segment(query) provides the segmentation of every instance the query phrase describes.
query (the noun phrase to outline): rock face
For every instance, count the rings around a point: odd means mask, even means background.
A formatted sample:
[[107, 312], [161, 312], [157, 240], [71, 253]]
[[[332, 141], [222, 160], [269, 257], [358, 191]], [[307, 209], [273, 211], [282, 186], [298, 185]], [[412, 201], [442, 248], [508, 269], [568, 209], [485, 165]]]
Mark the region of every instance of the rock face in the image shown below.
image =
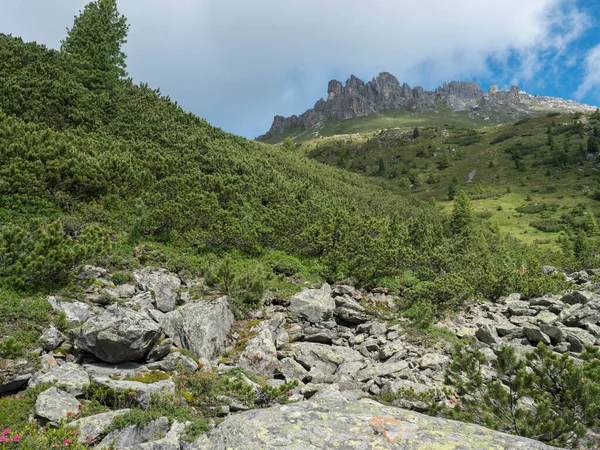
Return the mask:
[[195, 441], [190, 450], [209, 449], [213, 450], [296, 449], [328, 449], [332, 448], [347, 449], [423, 449], [428, 448], [493, 449], [516, 449], [539, 450], [552, 448], [535, 441], [490, 430], [479, 426], [426, 416], [418, 413], [384, 405], [371, 400], [349, 401], [334, 392], [322, 398], [300, 403], [250, 411], [228, 418], [217, 427]]
[[144, 357], [149, 351], [160, 336], [160, 328], [154, 321], [143, 315], [129, 309], [114, 305], [105, 310], [101, 315], [92, 318], [79, 328], [71, 332], [71, 338], [77, 347], [93, 354], [101, 360], [111, 363], [117, 363], [129, 361], [135, 361]]
[[515, 85], [509, 90], [500, 90], [494, 85], [486, 94], [477, 83], [452, 81], [432, 91], [425, 90], [421, 87], [412, 88], [406, 83], [401, 85], [391, 73], [383, 72], [369, 82], [365, 83], [353, 75], [346, 82], [345, 86], [335, 79], [329, 82], [327, 100], [320, 99], [315, 106], [299, 116], [293, 114], [291, 117], [275, 116], [271, 129], [257, 140], [269, 139], [291, 128], [301, 129], [316, 129], [329, 120], [342, 120], [374, 114], [380, 111], [393, 110], [421, 112], [434, 110], [441, 103], [455, 111], [481, 111], [482, 115], [500, 110], [516, 116], [520, 116], [552, 111], [596, 111], [593, 107], [555, 98], [533, 96], [520, 91]]
[[290, 300], [289, 310], [294, 314], [300, 318], [308, 321], [312, 323], [317, 323], [328, 320], [332, 317], [336, 306], [334, 301], [331, 297], [331, 291], [329, 286], [321, 288], [323, 289], [306, 289], [293, 296]]
[[158, 270], [145, 269], [134, 271], [134, 276], [139, 286], [143, 291], [150, 292], [153, 296], [154, 301], [158, 310], [166, 313], [174, 310], [179, 300], [179, 295], [178, 291], [181, 286], [181, 280], [175, 275], [164, 270]]
[[160, 320], [166, 335], [171, 337], [176, 345], [191, 350], [195, 357], [204, 361], [208, 361], [215, 350], [223, 346], [226, 340], [234, 319], [233, 314], [229, 308], [226, 298], [224, 297], [214, 301], [205, 301], [187, 304], [170, 313], [165, 314]]

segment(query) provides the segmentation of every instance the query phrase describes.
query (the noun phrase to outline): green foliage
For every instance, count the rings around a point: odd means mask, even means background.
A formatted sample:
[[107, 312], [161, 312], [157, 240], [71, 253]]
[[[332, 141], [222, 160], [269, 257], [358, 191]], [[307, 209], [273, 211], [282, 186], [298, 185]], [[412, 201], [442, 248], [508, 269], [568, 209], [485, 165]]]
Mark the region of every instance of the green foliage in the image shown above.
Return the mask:
[[15, 226], [10, 226], [0, 229], [0, 277], [4, 277], [18, 287], [37, 287], [46, 284], [63, 284], [67, 282], [75, 269], [86, 260], [106, 253], [111, 247], [110, 241], [103, 230], [96, 226], [91, 226], [82, 231], [80, 235], [75, 237], [67, 236], [60, 221], [56, 221], [49, 224], [43, 224], [36, 229], [30, 230]]
[[404, 311], [403, 310], [403, 315], [411, 320], [414, 327], [418, 328], [423, 330], [429, 328], [433, 323], [435, 315], [435, 308], [432, 304], [427, 301], [417, 301]]
[[598, 152], [600, 148], [600, 144], [598, 138], [594, 136], [590, 136], [588, 139], [587, 146], [587, 151], [591, 153], [596, 153]]
[[39, 337], [50, 321], [51, 306], [45, 298], [23, 298], [14, 292], [6, 291], [0, 288], [0, 336], [2, 336], [0, 347], [4, 357], [10, 357], [23, 356], [26, 348], [33, 347], [37, 342]]
[[418, 127], [415, 127], [412, 134], [413, 139], [416, 139], [420, 137], [420, 131]]
[[454, 200], [454, 205], [450, 222], [450, 227], [455, 234], [466, 235], [471, 232], [475, 217], [471, 201], [470, 199], [464, 191], [460, 191]]
[[128, 27], [125, 17], [119, 14], [115, 0], [98, 0], [88, 3], [82, 12], [75, 19], [73, 27], [68, 33], [67, 37], [62, 41], [61, 50], [69, 55], [78, 78], [85, 87], [92, 90], [109, 90], [115, 87], [119, 78], [127, 75], [125, 68], [125, 55], [121, 49], [126, 42]]
[[0, 357], [3, 358], [13, 359], [24, 355], [26, 346], [26, 343], [17, 340], [17, 338], [13, 336], [7, 336], [0, 340]]
[[130, 381], [135, 381], [143, 383], [153, 383], [169, 379], [170, 375], [164, 372], [156, 370], [145, 372], [126, 377], [125, 380]]
[[128, 282], [133, 280], [133, 275], [131, 272], [125, 271], [117, 271], [112, 274], [112, 275], [111, 279], [115, 285], [120, 285], [128, 283]]
[[50, 448], [67, 448], [77, 450], [83, 450], [89, 448], [87, 444], [82, 444], [78, 442], [80, 430], [75, 430], [71, 427], [67, 425], [66, 421], [61, 421], [57, 427], [47, 427], [41, 428], [35, 423], [30, 423], [20, 429], [15, 429], [9, 430], [0, 442], [0, 449], [16, 449], [39, 450], [46, 450]]
[[[483, 424], [491, 428], [540, 440], [553, 445], [575, 447], [587, 428], [597, 425], [600, 418], [600, 354], [598, 349], [590, 347], [581, 354], [582, 364], [577, 364], [567, 354], [557, 355], [540, 343], [536, 349], [524, 358], [518, 358], [512, 346], [502, 348], [497, 360], [489, 363], [479, 349], [456, 348], [446, 374], [446, 382], [452, 386], [461, 397], [456, 406], [448, 412], [451, 418]], [[505, 384], [486, 379], [483, 369], [486, 364], [491, 364]]]

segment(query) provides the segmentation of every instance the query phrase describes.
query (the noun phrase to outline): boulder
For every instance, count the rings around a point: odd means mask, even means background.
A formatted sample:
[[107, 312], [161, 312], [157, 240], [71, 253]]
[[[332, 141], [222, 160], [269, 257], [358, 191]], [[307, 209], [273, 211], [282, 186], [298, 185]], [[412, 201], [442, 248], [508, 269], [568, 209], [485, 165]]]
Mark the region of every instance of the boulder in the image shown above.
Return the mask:
[[175, 395], [175, 384], [171, 378], [151, 383], [147, 383], [123, 379], [117, 379], [100, 375], [96, 375], [90, 374], [92, 381], [115, 390], [123, 392], [134, 392], [131, 397], [131, 400], [144, 409], [148, 409], [153, 395]]
[[158, 340], [147, 355], [147, 361], [155, 361], [165, 357], [170, 352], [174, 342], [172, 338], [168, 338], [166, 339]]
[[334, 315], [337, 320], [343, 323], [354, 324], [360, 324], [366, 322], [368, 318], [363, 307], [353, 298], [349, 295], [343, 295], [341, 296], [335, 297], [335, 306]]
[[71, 302], [62, 300], [58, 297], [51, 296], [47, 299], [54, 311], [63, 312], [69, 326], [75, 326], [84, 322], [88, 319], [96, 315], [91, 306], [85, 303], [77, 301]]
[[561, 300], [563, 302], [571, 305], [578, 304], [585, 304], [596, 297], [595, 294], [589, 292], [583, 291], [574, 291], [562, 297]]
[[60, 366], [55, 367], [45, 373], [37, 374], [29, 381], [29, 386], [34, 387], [40, 384], [45, 383], [56, 385], [70, 394], [76, 396], [81, 396], [90, 383], [89, 376], [83, 367], [74, 363], [68, 362]]
[[268, 378], [272, 378], [278, 367], [277, 350], [275, 344], [275, 338], [269, 327], [262, 327], [258, 334], [247, 342], [246, 346], [239, 359], [238, 366], [256, 376]]
[[0, 394], [8, 393], [19, 390], [25, 387], [36, 371], [36, 364], [28, 358], [18, 358], [16, 359], [0, 359]]
[[65, 338], [60, 331], [53, 327], [51, 327], [44, 332], [40, 338], [40, 342], [45, 351], [52, 351], [58, 347], [64, 342]]
[[160, 318], [160, 322], [166, 335], [172, 338], [178, 347], [188, 349], [203, 363], [207, 363], [215, 351], [223, 347], [227, 339], [234, 317], [230, 309], [226, 297], [211, 301], [202, 301], [194, 303], [189, 303], [172, 312], [166, 314]]
[[330, 346], [322, 344], [300, 342], [302, 343], [295, 343], [290, 346], [290, 350], [295, 360], [308, 370], [315, 367], [326, 374], [334, 374], [339, 366], [343, 364], [357, 361], [361, 362], [365, 361], [365, 357], [355, 350], [346, 347]]
[[566, 341], [567, 336], [565, 327], [545, 324], [541, 324], [540, 327], [541, 331], [548, 336], [551, 340], [554, 345], [559, 344]]
[[435, 353], [427, 353], [419, 360], [419, 364], [422, 369], [442, 370], [447, 366], [451, 359], [448, 356]]
[[244, 450], [266, 450], [287, 449], [292, 450], [346, 448], [367, 449], [432, 449], [437, 448], [550, 450], [550, 447], [536, 441], [491, 430], [481, 426], [432, 417], [390, 406], [385, 406], [370, 399], [346, 400], [341, 393], [329, 390], [309, 401], [244, 412], [227, 418], [215, 428], [197, 439], [187, 450], [225, 450], [229, 449]]
[[494, 326], [490, 325], [483, 325], [478, 328], [476, 334], [476, 338], [480, 341], [489, 345], [498, 345], [502, 342], [498, 335], [496, 330]]
[[570, 350], [577, 353], [584, 351], [587, 345], [594, 345], [596, 340], [592, 334], [585, 330], [578, 328], [566, 328], [566, 338], [570, 345]]
[[308, 321], [312, 323], [317, 323], [328, 320], [332, 318], [336, 305], [334, 300], [330, 294], [330, 288], [320, 289], [306, 289], [294, 295], [290, 300], [289, 311], [300, 319]]
[[143, 443], [130, 447], [124, 447], [123, 450], [179, 450], [183, 448], [180, 444], [180, 437], [184, 432], [187, 424], [175, 420], [164, 438], [153, 441]]
[[532, 345], [536, 345], [540, 342], [546, 345], [551, 345], [551, 340], [549, 336], [542, 332], [539, 328], [531, 326], [527, 326], [523, 328], [523, 332], [525, 336], [529, 341]]
[[175, 370], [178, 366], [182, 366], [185, 370], [191, 372], [195, 372], [199, 368], [198, 364], [194, 359], [190, 357], [185, 355], [178, 351], [173, 351], [165, 358], [157, 362], [148, 365], [148, 368], [152, 369], [156, 369], [169, 372]]
[[409, 367], [408, 361], [398, 361], [400, 362], [384, 363], [377, 363], [369, 366], [359, 371], [359, 372], [352, 376], [354, 378], [359, 382], [363, 382], [380, 377], [385, 377], [396, 374], [403, 371]]
[[279, 373], [285, 377], [286, 381], [295, 380], [304, 381], [308, 375], [308, 371], [301, 365], [292, 358], [285, 358], [280, 361], [279, 366]]
[[70, 336], [75, 345], [79, 348], [93, 354], [101, 360], [111, 363], [117, 363], [138, 360], [146, 356], [149, 351], [160, 336], [160, 328], [154, 321], [139, 313], [117, 305], [112, 305], [100, 315], [90, 319], [79, 328], [71, 331]]
[[79, 401], [72, 395], [55, 387], [51, 387], [39, 395], [35, 404], [35, 414], [44, 422], [49, 422], [56, 424], [62, 419], [66, 418], [72, 414], [78, 414], [79, 410]]
[[104, 438], [97, 447], [98, 449], [110, 448], [123, 449], [131, 447], [138, 449], [142, 444], [164, 438], [170, 429], [169, 420], [167, 417], [161, 417], [146, 424], [137, 424], [113, 431]]
[[511, 302], [507, 302], [508, 308], [508, 314], [515, 316], [532, 316], [536, 314], [536, 311], [529, 308], [529, 303], [525, 301], [517, 300]]
[[181, 281], [177, 276], [162, 269], [155, 270], [147, 268], [139, 270], [135, 270], [133, 274], [138, 284], [139, 288], [143, 291], [153, 293], [154, 301], [158, 310], [166, 313], [174, 310], [178, 303], [179, 299], [179, 290], [181, 287]]
[[78, 438], [78, 442], [85, 444], [95, 440], [107, 430], [112, 423], [114, 418], [124, 414], [130, 411], [129, 409], [121, 409], [123, 410], [112, 411], [91, 416], [82, 418], [70, 423], [68, 426], [79, 431]]

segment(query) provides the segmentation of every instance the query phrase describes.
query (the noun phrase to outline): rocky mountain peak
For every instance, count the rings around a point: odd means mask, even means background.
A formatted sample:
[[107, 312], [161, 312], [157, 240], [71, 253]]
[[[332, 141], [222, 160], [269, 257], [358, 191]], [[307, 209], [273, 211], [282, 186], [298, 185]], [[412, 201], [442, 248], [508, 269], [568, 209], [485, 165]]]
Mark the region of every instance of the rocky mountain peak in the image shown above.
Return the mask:
[[345, 85], [337, 80], [332, 80], [328, 83], [327, 98], [318, 100], [313, 108], [298, 116], [294, 114], [290, 117], [276, 116], [270, 130], [257, 140], [267, 140], [282, 133], [291, 128], [300, 130], [319, 129], [328, 120], [343, 120], [375, 114], [382, 111], [406, 111], [416, 113], [434, 111], [440, 107], [448, 107], [454, 111], [473, 111], [493, 121], [495, 117], [508, 117], [515, 118], [554, 111], [594, 111], [595, 108], [556, 98], [532, 96], [521, 91], [518, 86], [512, 86], [510, 90], [500, 90], [497, 85], [492, 85], [486, 93], [477, 82], [453, 81], [446, 83], [432, 91], [428, 91], [418, 86], [412, 88], [406, 83], [401, 84], [395, 76], [388, 72], [382, 72], [366, 84], [353, 74], [347, 79]]

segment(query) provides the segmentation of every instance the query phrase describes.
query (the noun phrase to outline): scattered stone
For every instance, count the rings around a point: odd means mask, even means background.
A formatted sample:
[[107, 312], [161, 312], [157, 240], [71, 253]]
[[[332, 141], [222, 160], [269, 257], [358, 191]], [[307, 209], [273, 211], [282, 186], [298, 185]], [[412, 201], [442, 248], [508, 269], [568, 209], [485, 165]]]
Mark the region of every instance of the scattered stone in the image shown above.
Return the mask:
[[64, 364], [51, 369], [48, 373], [36, 374], [30, 381], [28, 386], [33, 387], [40, 385], [38, 384], [46, 383], [59, 386], [63, 390], [74, 396], [82, 396], [90, 382], [89, 376], [83, 367], [74, 363], [68, 362]]
[[138, 448], [142, 444], [157, 440], [165, 437], [170, 428], [169, 419], [165, 417], [162, 417], [144, 425], [136, 424], [120, 429], [114, 431], [110, 433], [98, 444], [97, 448], [101, 449], [106, 448], [115, 448], [122, 449], [130, 447]]
[[540, 342], [546, 345], [550, 345], [551, 341], [550, 337], [541, 331], [536, 327], [528, 326], [523, 328], [523, 332], [525, 336], [531, 344], [536, 345]]
[[58, 297], [51, 296], [47, 298], [53, 310], [63, 312], [66, 320], [69, 326], [75, 326], [84, 322], [88, 319], [95, 316], [96, 314], [90, 305], [77, 301], [72, 302], [60, 300]]
[[101, 314], [90, 319], [81, 327], [70, 332], [71, 338], [76, 346], [81, 349], [93, 354], [101, 360], [111, 363], [117, 363], [129, 361], [135, 361], [145, 357], [156, 341], [160, 336], [160, 328], [156, 323], [145, 316], [129, 309], [116, 305], [112, 305]]
[[152, 293], [156, 307], [160, 311], [165, 313], [173, 311], [177, 305], [179, 300], [179, 294], [178, 292], [181, 287], [181, 280], [175, 275], [170, 273], [163, 269], [154, 270], [146, 268], [139, 270], [134, 270], [133, 274], [141, 290]]
[[165, 358], [157, 362], [148, 365], [148, 369], [156, 369], [168, 372], [175, 370], [178, 366], [182, 366], [185, 370], [191, 372], [195, 372], [199, 367], [196, 361], [194, 361], [191, 357], [184, 355], [178, 351], [173, 351]]
[[489, 345], [498, 345], [502, 342], [497, 333], [495, 327], [488, 325], [483, 325], [478, 328], [476, 335], [478, 340], [485, 343]]
[[188, 303], [174, 311], [166, 314], [160, 318], [164, 333], [173, 339], [177, 347], [189, 349], [203, 364], [208, 364], [210, 358], [216, 350], [224, 347], [234, 318], [225, 296], [213, 301], [202, 301], [194, 303]]
[[51, 387], [39, 395], [36, 401], [35, 408], [35, 414], [44, 422], [49, 422], [56, 424], [62, 419], [68, 418], [69, 413], [77, 414], [79, 410], [78, 406], [79, 402], [75, 397], [70, 394], [55, 387]]
[[578, 304], [586, 304], [591, 300], [595, 298], [594, 294], [584, 291], [574, 291], [562, 297], [561, 300], [563, 302], [571, 305]]
[[586, 345], [594, 345], [596, 340], [594, 336], [589, 333], [589, 332], [579, 328], [566, 328], [566, 336], [567, 340], [570, 344], [570, 351], [580, 353], [585, 350]]
[[79, 430], [77, 442], [85, 444], [95, 440], [106, 431], [113, 421], [114, 418], [122, 415], [130, 411], [129, 409], [122, 409], [120, 410], [107, 412], [79, 419], [73, 422], [69, 423], [69, 427]]
[[167, 339], [158, 340], [154, 345], [150, 351], [147, 356], [147, 361], [152, 362], [163, 358], [170, 353], [171, 349], [173, 346], [173, 338], [165, 338]]
[[10, 393], [24, 388], [32, 377], [36, 370], [36, 364], [28, 358], [18, 358], [16, 359], [0, 359], [0, 394]]
[[306, 320], [312, 323], [317, 323], [331, 319], [335, 309], [335, 301], [330, 295], [327, 289], [306, 289], [293, 296], [290, 300], [289, 311], [301, 319]]
[[51, 327], [44, 332], [40, 338], [40, 342], [45, 351], [52, 351], [58, 347], [64, 342], [65, 338], [60, 331], [53, 327]]
[[349, 295], [343, 295], [335, 298], [335, 306], [334, 314], [336, 319], [343, 323], [354, 324], [360, 324], [366, 322], [368, 318], [363, 307]]

